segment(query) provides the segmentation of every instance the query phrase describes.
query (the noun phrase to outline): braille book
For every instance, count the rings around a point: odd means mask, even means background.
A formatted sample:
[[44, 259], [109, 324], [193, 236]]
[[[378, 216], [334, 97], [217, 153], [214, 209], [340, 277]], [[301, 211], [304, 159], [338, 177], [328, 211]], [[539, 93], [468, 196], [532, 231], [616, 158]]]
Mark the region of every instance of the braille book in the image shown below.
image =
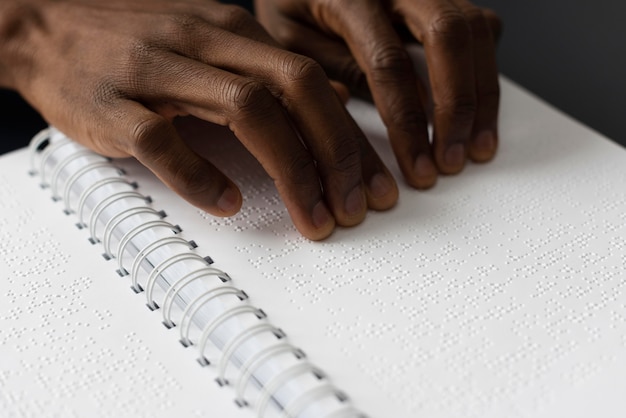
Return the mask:
[[241, 212], [230, 218], [215, 218], [183, 201], [133, 159], [110, 160], [92, 153], [51, 127], [35, 136], [29, 148], [0, 156], [0, 417], [78, 416], [171, 416], [331, 418], [364, 417], [621, 417], [626, 404], [626, 150], [557, 111], [503, 78], [499, 154], [488, 164], [468, 164], [461, 175], [442, 177], [432, 190], [416, 191], [403, 184], [381, 122], [372, 104], [353, 100], [348, 108], [398, 180], [401, 200], [390, 212], [370, 212], [362, 225], [338, 230], [324, 242], [310, 242], [296, 232], [270, 179], [258, 164], [227, 131], [206, 125], [180, 125], [181, 134], [239, 185], [245, 198]]

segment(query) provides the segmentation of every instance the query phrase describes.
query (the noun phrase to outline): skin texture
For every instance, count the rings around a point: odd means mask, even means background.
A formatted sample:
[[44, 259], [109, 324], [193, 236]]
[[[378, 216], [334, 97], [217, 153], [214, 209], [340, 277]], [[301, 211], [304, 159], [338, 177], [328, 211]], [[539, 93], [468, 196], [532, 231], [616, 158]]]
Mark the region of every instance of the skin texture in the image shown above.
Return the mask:
[[273, 179], [295, 225], [304, 236], [314, 240], [322, 239], [331, 234], [336, 225], [352, 226], [362, 222], [368, 209], [384, 210], [394, 206], [398, 196], [396, 183], [352, 119], [320, 66], [312, 59], [283, 50], [244, 9], [208, 0], [4, 0], [0, 5], [0, 86], [15, 89], [52, 124], [96, 151], [112, 157], [134, 156], [151, 170], [167, 185], [191, 203], [217, 216], [231, 216], [241, 208], [242, 200], [238, 187], [212, 164], [199, 156], [181, 139], [172, 122], [175, 117], [189, 115], [229, 128], [258, 160]]
[[[497, 124], [499, 100], [499, 89], [495, 53], [497, 39], [501, 31], [501, 21], [492, 11], [476, 7], [466, 0], [255, 0], [257, 17], [274, 38], [291, 50], [312, 57], [322, 65], [330, 77], [346, 84], [353, 92], [373, 99], [388, 130], [389, 139], [404, 177], [409, 184], [420, 189], [433, 186], [439, 174], [454, 174], [460, 172], [468, 159], [478, 162], [485, 162], [493, 158], [497, 150], [498, 138]], [[423, 44], [427, 75], [417, 76], [404, 43], [408, 38]], [[433, 137], [429, 138], [427, 130], [429, 119], [433, 126]]]

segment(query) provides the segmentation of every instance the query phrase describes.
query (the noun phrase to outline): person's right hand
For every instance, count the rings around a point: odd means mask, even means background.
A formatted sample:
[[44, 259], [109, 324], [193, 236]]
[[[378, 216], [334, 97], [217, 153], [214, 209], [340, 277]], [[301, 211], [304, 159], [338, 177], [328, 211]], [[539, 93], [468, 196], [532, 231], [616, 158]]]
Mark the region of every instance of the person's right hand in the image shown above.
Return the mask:
[[[461, 172], [467, 161], [486, 162], [495, 156], [498, 145], [499, 82], [496, 61], [496, 42], [501, 31], [501, 21], [493, 11], [476, 6], [470, 0], [255, 0], [257, 18], [279, 42], [290, 50], [309, 56], [321, 64], [329, 76], [345, 84], [351, 91], [372, 98], [388, 131], [389, 141], [406, 182], [419, 190], [432, 187], [441, 173], [447, 175]], [[407, 41], [421, 44], [424, 49], [417, 69], [406, 47]], [[428, 131], [428, 122], [432, 123], [432, 135]], [[426, 70], [415, 74], [419, 66]]]
[[235, 214], [243, 202], [238, 188], [209, 162], [199, 157], [181, 140], [171, 121], [178, 115], [192, 115], [229, 128], [260, 162], [274, 181], [295, 225], [303, 235], [311, 239], [321, 239], [329, 235], [336, 225], [352, 226], [362, 221], [368, 208], [383, 210], [395, 205], [398, 193], [394, 180], [341, 103], [321, 68], [311, 59], [282, 50], [244, 9], [208, 0], [186, 0], [174, 2], [167, 0], [74, 0], [46, 1], [4, 0], [0, 8], [0, 86], [16, 89], [52, 124], [68, 135], [102, 154], [115, 157], [134, 156], [170, 187], [191, 203], [213, 214], [224, 216]]

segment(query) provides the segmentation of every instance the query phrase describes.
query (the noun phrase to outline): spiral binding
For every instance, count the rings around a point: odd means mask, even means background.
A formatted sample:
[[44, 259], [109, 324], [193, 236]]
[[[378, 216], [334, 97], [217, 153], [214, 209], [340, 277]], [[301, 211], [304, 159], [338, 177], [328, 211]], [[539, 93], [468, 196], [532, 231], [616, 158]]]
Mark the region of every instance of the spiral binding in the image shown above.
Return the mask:
[[72, 161], [77, 160], [82, 157], [93, 156], [92, 152], [88, 150], [80, 150], [76, 152], [69, 155], [58, 164], [55, 167], [50, 180], [49, 184], [52, 190], [52, 199], [56, 201], [61, 199], [58, 193], [58, 179], [60, 175], [65, 169]]
[[270, 358], [286, 353], [291, 353], [299, 360], [306, 357], [303, 351], [285, 343], [281, 343], [279, 344], [267, 347], [259, 351], [256, 356], [252, 357], [245, 363], [241, 366], [242, 373], [240, 373], [235, 383], [236, 403], [241, 406], [248, 405], [243, 396], [245, 390], [249, 383], [250, 379], [258, 367], [265, 363]]
[[135, 191], [120, 191], [112, 194], [98, 203], [92, 210], [89, 219], [89, 228], [90, 236], [89, 240], [94, 244], [100, 241], [99, 240], [96, 235], [97, 222], [104, 211], [110, 206], [123, 199], [128, 199], [137, 198], [149, 204], [152, 198], [146, 197]]
[[162, 227], [176, 233], [180, 232], [179, 228], [165, 221], [160, 219], [156, 220], [150, 220], [136, 226], [125, 233], [118, 244], [117, 255], [119, 269], [118, 270], [118, 275], [123, 276], [129, 275], [123, 264], [123, 255], [126, 251], [127, 245], [137, 236], [144, 232], [158, 227]]
[[193, 344], [192, 343], [189, 338], [189, 328], [192, 320], [200, 308], [212, 300], [224, 295], [231, 294], [238, 297], [241, 301], [247, 299], [247, 295], [241, 290], [231, 286], [221, 286], [216, 288], [208, 290], [204, 293], [200, 295], [190, 303], [188, 304], [183, 313], [181, 318], [180, 333], [180, 341], [183, 346], [187, 347]]
[[238, 305], [225, 310], [204, 327], [199, 343], [199, 352], [200, 356], [198, 359], [199, 364], [205, 366], [210, 364], [209, 360], [204, 355], [207, 342], [212, 333], [222, 324], [227, 320], [239, 315], [247, 313], [255, 315], [259, 319], [264, 319], [266, 316], [262, 310], [250, 305]]
[[[38, 152], [46, 142], [49, 142], [53, 134], [57, 132], [55, 128], [49, 127], [42, 130], [34, 136], [31, 140], [29, 145], [30, 163], [31, 170], [30, 168], [29, 174], [33, 176], [41, 173], [40, 171], [35, 169], [36, 165], [35, 160], [37, 156]], [[45, 182], [45, 179], [42, 179], [42, 182]]]
[[49, 184], [45, 183], [45, 170], [46, 164], [51, 155], [55, 153], [58, 149], [64, 146], [71, 144], [71, 140], [64, 138], [57, 142], [46, 147], [41, 157], [40, 161], [40, 165], [39, 172], [42, 179], [41, 186], [43, 188], [47, 187]]
[[[139, 274], [139, 269], [141, 265], [153, 251], [157, 250], [157, 249], [168, 245], [177, 244], [183, 245], [190, 249], [196, 248], [194, 241], [187, 241], [178, 236], [168, 236], [157, 239], [149, 244], [136, 255], [131, 267], [131, 275], [134, 288], [137, 284], [137, 278]], [[151, 289], [148, 285], [148, 297], [151, 297]], [[157, 270], [158, 268], [153, 269]]]
[[[215, 276], [219, 278], [224, 283], [231, 280], [229, 276], [221, 270], [211, 267], [203, 267], [203, 268], [190, 272], [179, 278], [173, 283], [167, 291], [164, 297], [163, 316], [163, 323], [166, 328], [171, 328], [175, 326], [175, 324], [171, 319], [171, 309], [173, 301], [175, 300], [181, 290], [189, 283], [193, 281], [204, 277]], [[193, 303], [189, 303], [186, 307], [182, 317], [183, 321]], [[230, 289], [226, 286], [215, 289], [211, 289], [206, 292], [211, 292], [220, 289]], [[194, 301], [199, 300], [204, 296], [200, 294]], [[246, 293], [238, 289], [232, 288], [244, 295]], [[246, 298], [240, 297], [241, 301]]]
[[[114, 178], [106, 178], [99, 180], [91, 185], [86, 189], [82, 192], [79, 198], [78, 209], [78, 213], [79, 221], [78, 225], [85, 227], [87, 226], [83, 220], [83, 214], [86, 202], [90, 195], [94, 192], [99, 188], [115, 183], [119, 183], [131, 186], [132, 188], [136, 188], [136, 185], [128, 182], [126, 179], [112, 177]], [[66, 210], [70, 211], [70, 208], [66, 206]]]
[[126, 220], [134, 216], [142, 214], [148, 214], [153, 215], [161, 219], [164, 217], [164, 213], [161, 213], [150, 207], [146, 206], [140, 207], [133, 207], [125, 209], [115, 215], [108, 220], [104, 227], [103, 235], [103, 239], [102, 239], [105, 252], [105, 258], [110, 259], [114, 257], [111, 248], [111, 240], [114, 230], [116, 230], [117, 226]]
[[260, 417], [264, 417], [267, 406], [276, 391], [290, 381], [300, 375], [311, 373], [319, 379], [323, 379], [325, 376], [321, 371], [310, 363], [305, 362], [303, 363], [296, 363], [278, 373], [265, 383], [256, 404], [257, 415]]
[[286, 337], [283, 331], [266, 322], [262, 322], [247, 328], [225, 345], [221, 359], [219, 363], [219, 369], [217, 381], [219, 385], [226, 385], [228, 382], [225, 377], [226, 368], [231, 359], [231, 357], [236, 349], [248, 339], [258, 334], [265, 332], [271, 332], [278, 340]]
[[281, 413], [280, 418], [289, 418], [298, 416], [302, 411], [305, 408], [309, 406], [316, 401], [321, 399], [329, 395], [336, 396], [341, 402], [345, 399], [343, 394], [337, 391], [333, 386], [328, 383], [314, 388], [306, 392], [291, 402], [285, 405]]
[[91, 171], [95, 170], [99, 168], [110, 168], [110, 162], [106, 161], [97, 161], [91, 162], [86, 165], [74, 173], [72, 175], [66, 182], [64, 186], [63, 196], [63, 200], [65, 207], [65, 213], [68, 214], [72, 213], [70, 202], [71, 191], [77, 180], [84, 175]]
[[[195, 253], [189, 252], [190, 253], [177, 254], [165, 259], [152, 270], [146, 283], [147, 296], [148, 300], [148, 307], [154, 310], [158, 308], [158, 305], [152, 299], [152, 291], [157, 277], [173, 265], [186, 260], [193, 260], [202, 262], [208, 265], [210, 261]], [[132, 278], [133, 285], [136, 289], [140, 287], [137, 281], [137, 275]], [[190, 244], [189, 248], [193, 250], [194, 246]]]
[[[306, 360], [304, 353], [287, 342], [285, 333], [267, 321], [265, 312], [247, 303], [248, 295], [242, 290], [229, 284], [232, 280], [226, 272], [211, 266], [213, 259], [196, 254], [196, 243], [180, 237], [181, 228], [164, 220], [166, 212], [156, 210], [151, 206], [152, 200], [136, 191], [137, 185], [128, 181], [122, 171], [113, 166], [111, 161], [77, 145], [51, 126], [37, 134], [30, 143], [32, 175], [40, 174], [42, 187], [50, 187], [54, 200], [63, 200], [65, 214], [73, 213], [72, 192], [77, 196], [76, 210], [79, 228], [89, 228], [89, 242], [103, 244], [105, 259], [117, 258], [118, 275], [130, 276], [131, 288], [136, 292], [144, 291], [138, 279], [142, 268], [148, 273], [145, 285], [147, 306], [152, 310], [162, 309], [163, 324], [168, 328], [176, 327], [171, 311], [176, 303], [180, 305], [180, 342], [185, 346], [197, 345], [200, 365], [206, 366], [210, 364], [205, 355], [208, 343], [221, 325], [232, 319], [251, 314], [260, 321], [243, 327], [227, 339], [219, 349], [216, 381], [221, 385], [228, 385], [227, 373], [230, 365], [237, 366], [235, 358], [239, 348], [262, 333], [276, 338], [276, 343], [258, 348], [240, 361], [234, 376], [235, 401], [241, 408], [250, 404], [243, 396], [262, 365], [268, 364], [284, 354], [292, 354], [297, 362], [267, 378], [254, 380], [259, 391], [255, 403], [256, 415], [263, 417], [271, 400], [275, 400], [281, 418], [294, 418], [323, 398], [332, 396], [339, 400], [341, 405], [330, 413], [327, 418], [361, 417], [346, 400], [345, 396], [329, 383], [322, 372]], [[280, 401], [275, 397], [278, 390], [293, 379], [309, 373], [323, 383], [311, 389], [303, 390], [291, 399]], [[200, 315], [211, 302], [229, 296], [235, 298], [232, 305], [200, 323]], [[152, 238], [139, 249], [137, 238], [145, 232], [159, 230], [173, 234]], [[154, 289], [158, 282], [164, 289], [160, 307], [154, 297]], [[190, 297], [186, 289], [201, 283], [205, 289]], [[90, 198], [98, 190], [107, 186], [107, 196], [98, 200]], [[190, 339], [190, 332], [194, 323], [201, 333], [195, 342]], [[174, 266], [184, 266], [184, 273], [174, 278]], [[132, 255], [130, 273], [125, 267], [125, 255]], [[97, 173], [96, 180], [84, 180], [85, 175], [91, 172]], [[73, 171], [68, 168], [81, 160], [82, 166]], [[115, 203], [129, 202], [117, 210], [113, 210]], [[62, 177], [66, 179], [59, 194], [59, 181]], [[101, 240], [98, 234], [98, 224], [103, 225]], [[111, 248], [114, 237], [118, 239], [115, 251]], [[210, 278], [216, 279], [212, 285], [206, 281]], [[173, 248], [185, 249], [177, 252]]]

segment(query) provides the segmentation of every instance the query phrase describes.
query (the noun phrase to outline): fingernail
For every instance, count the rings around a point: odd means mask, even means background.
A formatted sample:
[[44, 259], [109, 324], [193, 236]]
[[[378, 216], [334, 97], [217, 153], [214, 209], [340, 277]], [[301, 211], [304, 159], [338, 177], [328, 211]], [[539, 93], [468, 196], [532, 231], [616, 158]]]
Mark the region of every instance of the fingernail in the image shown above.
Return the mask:
[[223, 212], [229, 214], [234, 212], [238, 209], [239, 203], [239, 192], [231, 187], [227, 187], [223, 192], [217, 203], [218, 208]]
[[312, 220], [315, 227], [319, 229], [327, 225], [331, 220], [331, 216], [330, 212], [323, 201], [319, 201], [314, 207], [312, 213]]
[[484, 131], [477, 135], [474, 141], [476, 147], [482, 150], [489, 151], [493, 150], [495, 146], [496, 141], [495, 140], [495, 135], [490, 131]]
[[465, 148], [464, 144], [460, 143], [455, 143], [448, 148], [445, 154], [445, 162], [449, 167], [458, 168], [462, 167], [465, 161], [466, 156], [465, 152]]
[[497, 143], [495, 134], [491, 131], [483, 131], [477, 135], [474, 139], [472, 143], [473, 149], [474, 152], [479, 154], [479, 157], [488, 158], [494, 155]]
[[426, 153], [422, 153], [418, 155], [415, 161], [413, 168], [414, 175], [421, 181], [425, 183], [425, 185], [433, 182], [436, 178], [438, 173], [436, 168], [430, 156]]
[[347, 196], [345, 202], [345, 209], [346, 213], [350, 216], [356, 215], [362, 213], [365, 209], [365, 196], [361, 185], [357, 185]]
[[369, 186], [370, 195], [375, 198], [380, 198], [385, 196], [392, 191], [393, 187], [393, 183], [391, 179], [386, 175], [382, 173], [377, 173], [372, 177], [370, 181]]

